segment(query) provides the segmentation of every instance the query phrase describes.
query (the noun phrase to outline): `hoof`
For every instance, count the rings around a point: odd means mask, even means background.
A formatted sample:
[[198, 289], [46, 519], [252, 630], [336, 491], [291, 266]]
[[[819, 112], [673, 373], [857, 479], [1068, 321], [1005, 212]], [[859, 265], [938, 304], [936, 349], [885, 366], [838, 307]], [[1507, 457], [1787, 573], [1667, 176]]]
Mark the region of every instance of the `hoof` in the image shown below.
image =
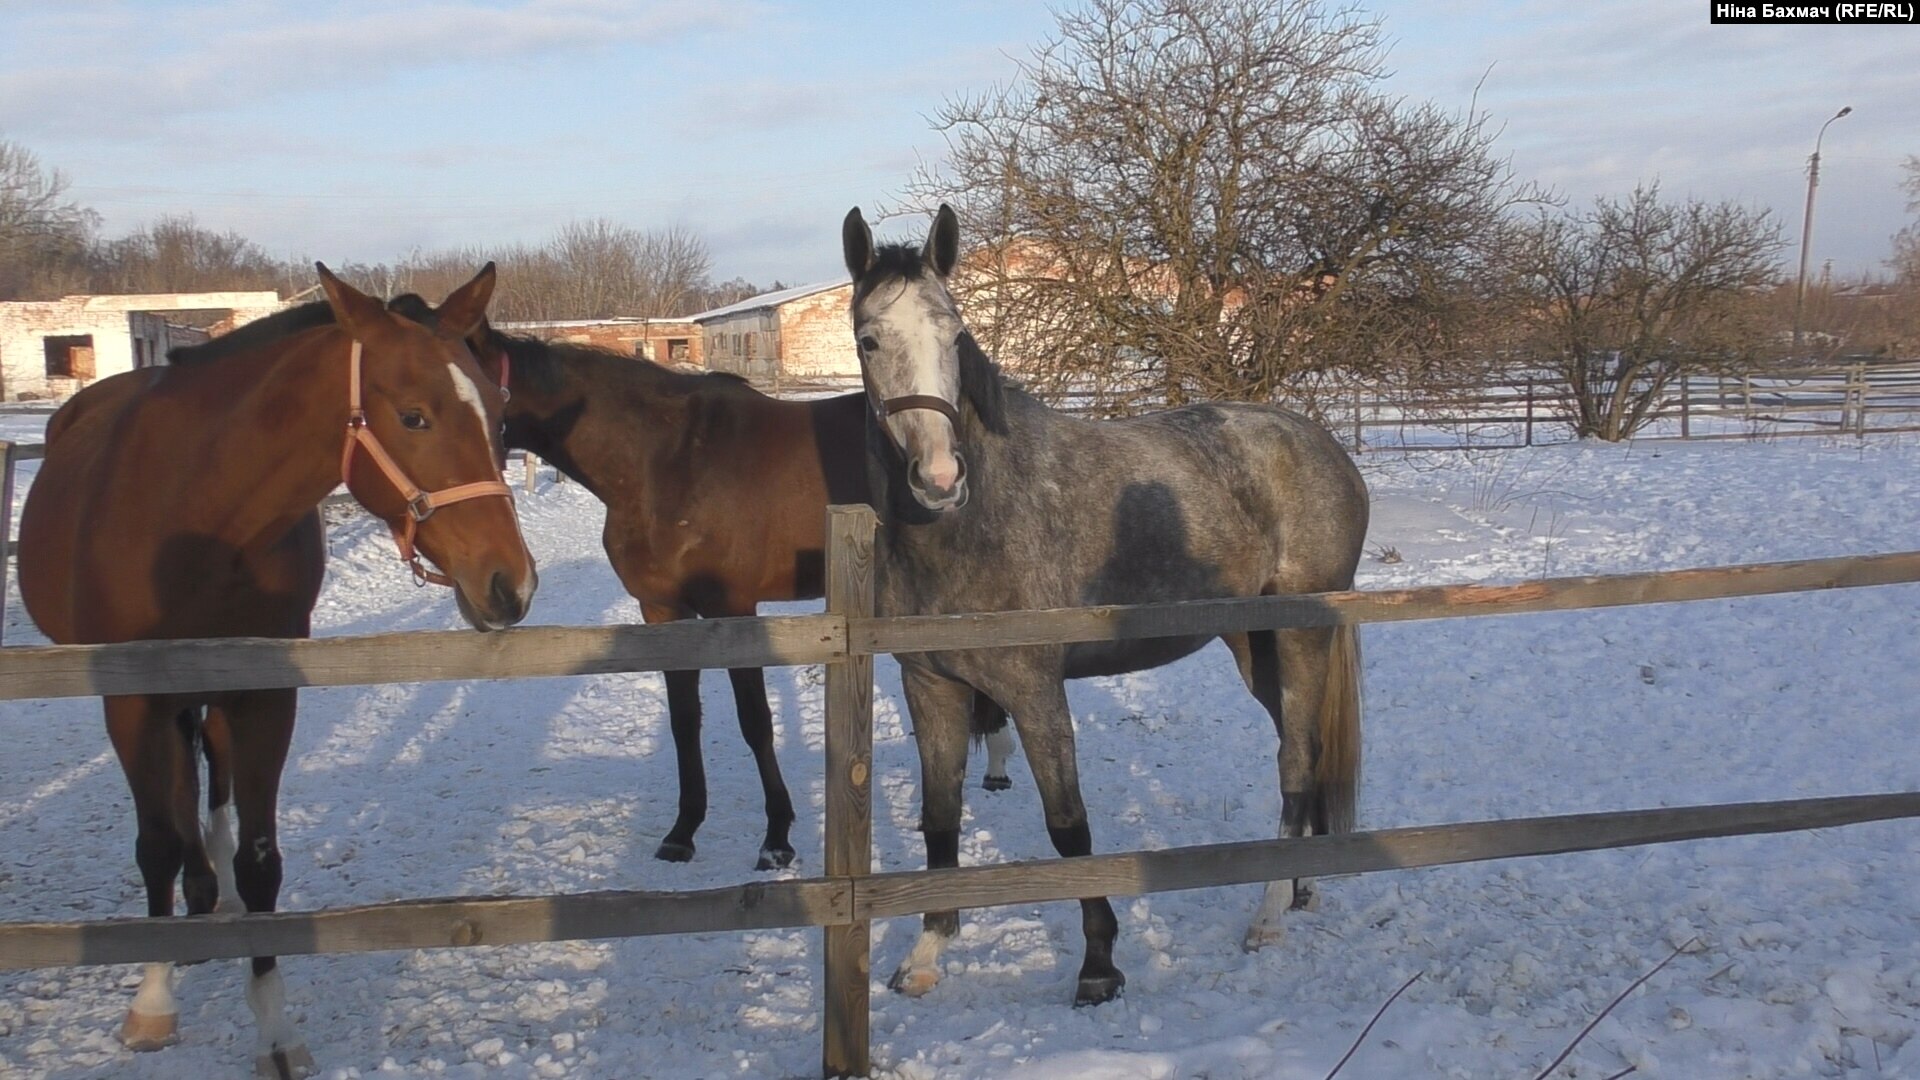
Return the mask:
[[1289, 911], [1297, 911], [1318, 912], [1320, 908], [1320, 898], [1318, 890], [1296, 885], [1295, 895], [1289, 907]]
[[668, 840], [660, 844], [655, 853], [655, 858], [662, 861], [687, 863], [694, 857], [695, 849], [693, 843], [684, 843]]
[[930, 966], [898, 969], [889, 981], [889, 989], [908, 997], [917, 998], [925, 995], [936, 986], [940, 978], [939, 972]]
[[1003, 791], [1012, 788], [1010, 777], [1006, 776], [986, 775], [982, 782], [982, 789], [989, 791]]
[[1264, 926], [1256, 924], [1249, 928], [1243, 941], [1243, 950], [1249, 953], [1259, 952], [1263, 947], [1279, 945], [1285, 941], [1286, 929], [1281, 925]]
[[154, 1014], [128, 1011], [119, 1035], [121, 1043], [129, 1049], [138, 1052], [154, 1051], [173, 1045], [178, 1041], [176, 1013]]
[[305, 1044], [275, 1049], [268, 1053], [257, 1056], [255, 1062], [255, 1075], [265, 1080], [297, 1080], [315, 1075], [316, 1069], [314, 1059]]
[[1079, 979], [1074, 1004], [1076, 1008], [1096, 1006], [1113, 1000], [1121, 995], [1124, 989], [1125, 979], [1123, 974], [1116, 972], [1107, 976], [1083, 976]]
[[791, 847], [762, 847], [755, 869], [763, 871], [788, 868], [794, 862], [795, 852]]

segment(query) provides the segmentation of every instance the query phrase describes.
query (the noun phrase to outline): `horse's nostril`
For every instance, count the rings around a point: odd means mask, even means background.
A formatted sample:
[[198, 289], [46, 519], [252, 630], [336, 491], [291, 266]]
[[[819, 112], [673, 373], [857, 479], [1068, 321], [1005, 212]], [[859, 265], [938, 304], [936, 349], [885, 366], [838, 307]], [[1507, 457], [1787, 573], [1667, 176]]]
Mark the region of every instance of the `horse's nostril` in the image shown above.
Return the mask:
[[490, 583], [490, 597], [491, 605], [495, 612], [505, 616], [512, 621], [516, 621], [524, 614], [518, 593], [514, 588], [507, 574], [503, 571], [497, 571], [492, 577]]

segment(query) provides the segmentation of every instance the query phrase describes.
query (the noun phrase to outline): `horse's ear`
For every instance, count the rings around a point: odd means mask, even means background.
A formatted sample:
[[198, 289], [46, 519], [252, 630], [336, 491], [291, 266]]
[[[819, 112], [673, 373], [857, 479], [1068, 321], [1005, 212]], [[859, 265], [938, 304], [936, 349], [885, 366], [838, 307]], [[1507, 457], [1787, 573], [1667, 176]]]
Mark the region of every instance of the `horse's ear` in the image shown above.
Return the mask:
[[956, 214], [948, 204], [942, 203], [939, 207], [922, 253], [923, 261], [943, 279], [949, 276], [957, 263], [959, 240], [959, 226]]
[[466, 335], [465, 342], [485, 376], [494, 383], [504, 385], [503, 366], [506, 356], [505, 340], [494, 332], [484, 315], [478, 324]]
[[321, 263], [315, 262], [316, 270], [336, 323], [357, 339], [363, 339], [367, 330], [388, 318], [384, 305], [379, 301], [362, 293], [340, 279]]
[[859, 280], [871, 266], [873, 251], [873, 240], [871, 231], [857, 206], [850, 210], [843, 222], [842, 236], [843, 242], [843, 253], [847, 267], [853, 279]]
[[452, 339], [464, 339], [482, 323], [496, 282], [495, 264], [489, 261], [470, 281], [453, 291], [437, 309], [439, 334]]

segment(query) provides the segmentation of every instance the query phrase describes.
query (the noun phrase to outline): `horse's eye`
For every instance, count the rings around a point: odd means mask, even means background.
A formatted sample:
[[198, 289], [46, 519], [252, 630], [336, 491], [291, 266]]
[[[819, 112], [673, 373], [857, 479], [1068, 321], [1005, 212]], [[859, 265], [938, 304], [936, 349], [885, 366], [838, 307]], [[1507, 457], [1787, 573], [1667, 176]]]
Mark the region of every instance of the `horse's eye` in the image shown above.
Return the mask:
[[417, 431], [427, 430], [430, 426], [428, 419], [421, 413], [417, 411], [409, 411], [401, 414], [401, 421], [404, 427], [410, 430]]
[[864, 335], [859, 338], [858, 342], [860, 349], [864, 352], [872, 352], [878, 349], [878, 343], [876, 338], [872, 335]]

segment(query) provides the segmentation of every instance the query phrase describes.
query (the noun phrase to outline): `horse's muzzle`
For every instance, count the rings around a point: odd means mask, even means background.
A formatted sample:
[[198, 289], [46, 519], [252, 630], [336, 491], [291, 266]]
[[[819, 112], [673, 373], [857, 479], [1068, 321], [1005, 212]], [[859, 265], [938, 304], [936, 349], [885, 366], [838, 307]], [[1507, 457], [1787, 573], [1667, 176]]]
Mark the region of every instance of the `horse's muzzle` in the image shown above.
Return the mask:
[[915, 499], [926, 509], [937, 512], [957, 510], [966, 505], [969, 497], [966, 460], [956, 449], [953, 455], [957, 467], [952, 480], [943, 486], [928, 478], [920, 460], [916, 458], [908, 470], [908, 486]]
[[537, 581], [537, 573], [529, 570], [529, 579], [524, 589], [516, 587], [505, 572], [497, 571], [490, 577], [488, 592], [483, 604], [476, 603], [469, 598], [466, 589], [456, 586], [455, 590], [457, 607], [471, 626], [483, 632], [507, 628], [520, 622], [528, 612]]

